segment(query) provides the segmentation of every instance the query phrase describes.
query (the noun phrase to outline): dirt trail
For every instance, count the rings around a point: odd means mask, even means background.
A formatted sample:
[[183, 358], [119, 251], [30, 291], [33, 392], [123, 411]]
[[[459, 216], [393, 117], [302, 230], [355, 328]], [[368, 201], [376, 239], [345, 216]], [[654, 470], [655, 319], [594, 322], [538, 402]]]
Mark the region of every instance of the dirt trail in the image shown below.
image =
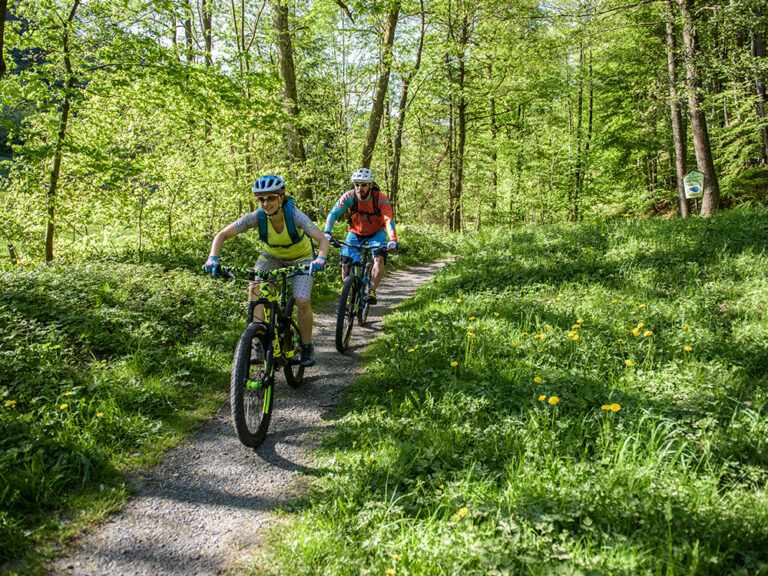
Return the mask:
[[381, 314], [413, 294], [421, 284], [431, 279], [444, 262], [435, 262], [388, 274], [378, 292], [379, 304], [372, 309], [367, 328], [355, 327], [347, 355], [339, 355], [334, 348], [335, 303], [316, 316], [314, 338], [318, 363], [306, 372], [304, 384], [297, 391], [288, 387], [281, 375], [277, 381], [275, 410], [267, 439], [257, 451], [246, 449], [236, 439], [227, 404], [188, 441], [169, 452], [161, 464], [135, 479], [136, 492], [124, 509], [84, 534], [71, 545], [66, 554], [51, 565], [49, 573], [79, 576], [204, 576], [220, 574], [251, 557], [260, 533], [270, 519], [270, 511], [297, 494], [299, 481], [295, 472], [305, 470], [311, 465], [311, 448], [318, 436], [314, 433], [328, 425], [327, 419], [346, 388], [353, 383], [361, 368], [358, 357], [363, 347], [383, 329]]

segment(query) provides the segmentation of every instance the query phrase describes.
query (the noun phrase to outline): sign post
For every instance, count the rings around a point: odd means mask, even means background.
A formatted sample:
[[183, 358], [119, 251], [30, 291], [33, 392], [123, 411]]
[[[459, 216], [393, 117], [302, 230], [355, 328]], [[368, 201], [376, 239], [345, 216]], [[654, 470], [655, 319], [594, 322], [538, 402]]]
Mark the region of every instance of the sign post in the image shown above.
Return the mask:
[[691, 170], [683, 179], [685, 195], [686, 199], [694, 199], [697, 214], [698, 212], [698, 198], [702, 197], [703, 193], [705, 175], [697, 170]]

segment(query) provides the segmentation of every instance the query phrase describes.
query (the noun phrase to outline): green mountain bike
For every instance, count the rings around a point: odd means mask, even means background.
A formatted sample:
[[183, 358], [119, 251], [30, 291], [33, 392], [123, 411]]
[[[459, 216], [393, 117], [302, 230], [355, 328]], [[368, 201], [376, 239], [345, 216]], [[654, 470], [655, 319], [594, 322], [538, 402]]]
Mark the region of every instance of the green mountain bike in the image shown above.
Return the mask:
[[[287, 298], [286, 285], [288, 279], [298, 275], [307, 274], [310, 266], [302, 265], [264, 272], [235, 268], [220, 268], [222, 277], [246, 281], [237, 275], [247, 276], [249, 282], [260, 281], [259, 299], [248, 303], [248, 324], [239, 339], [234, 356], [231, 376], [230, 393], [231, 410], [236, 433], [241, 443], [248, 447], [255, 448], [262, 444], [265, 439], [270, 422], [274, 403], [274, 384], [276, 371], [282, 369], [287, 383], [292, 387], [299, 387], [303, 381], [304, 367], [298, 364], [301, 352], [300, 333], [296, 316], [297, 312], [293, 297]], [[258, 305], [264, 305], [264, 321], [254, 320], [254, 312]]]

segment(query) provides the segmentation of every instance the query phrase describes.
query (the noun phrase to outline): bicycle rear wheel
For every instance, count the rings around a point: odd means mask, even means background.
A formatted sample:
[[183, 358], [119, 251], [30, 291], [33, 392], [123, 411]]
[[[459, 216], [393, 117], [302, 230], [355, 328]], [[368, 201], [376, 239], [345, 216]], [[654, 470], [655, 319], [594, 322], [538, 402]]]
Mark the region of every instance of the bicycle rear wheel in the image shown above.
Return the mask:
[[356, 314], [356, 305], [359, 292], [356, 277], [351, 274], [345, 279], [338, 306], [337, 315], [335, 344], [337, 349], [341, 354], [347, 349], [350, 340]]
[[237, 346], [233, 362], [230, 391], [231, 410], [236, 434], [243, 445], [253, 448], [258, 447], [265, 439], [270, 422], [273, 403], [273, 364], [271, 343], [265, 326], [260, 323], [251, 323], [242, 334]]
[[299, 330], [298, 332], [297, 310], [293, 296], [288, 301], [286, 307], [286, 315], [290, 323], [285, 332], [282, 347], [283, 353], [286, 357], [286, 363], [283, 370], [286, 381], [291, 387], [297, 388], [302, 384], [305, 367], [298, 364], [301, 353], [301, 340]]

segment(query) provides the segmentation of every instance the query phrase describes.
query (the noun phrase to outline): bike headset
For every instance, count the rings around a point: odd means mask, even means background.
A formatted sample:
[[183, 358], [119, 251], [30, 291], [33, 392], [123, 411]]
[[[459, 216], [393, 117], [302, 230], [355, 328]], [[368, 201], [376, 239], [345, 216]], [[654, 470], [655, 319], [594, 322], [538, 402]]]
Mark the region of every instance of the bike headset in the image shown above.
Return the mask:
[[[286, 186], [285, 182], [281, 177], [274, 175], [264, 175], [255, 181], [252, 187], [252, 192], [256, 197], [276, 194], [279, 196], [284, 197], [286, 192]], [[281, 202], [276, 210], [271, 214], [265, 212], [268, 217], [273, 217], [278, 213], [283, 203]]]

